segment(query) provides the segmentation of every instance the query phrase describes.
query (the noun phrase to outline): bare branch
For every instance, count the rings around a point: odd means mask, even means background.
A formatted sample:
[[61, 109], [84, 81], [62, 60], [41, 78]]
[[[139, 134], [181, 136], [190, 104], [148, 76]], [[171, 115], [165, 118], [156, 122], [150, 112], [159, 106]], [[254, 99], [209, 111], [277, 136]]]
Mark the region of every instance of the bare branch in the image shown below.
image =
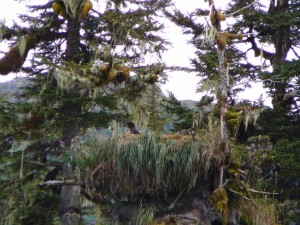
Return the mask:
[[170, 204], [168, 208], [169, 210], [173, 209], [176, 203], [183, 193], [187, 187], [183, 189], [179, 194], [175, 200]]
[[242, 8], [234, 12], [227, 15], [229, 17], [230, 17], [240, 12], [241, 11], [242, 11], [250, 7], [255, 3], [259, 1], [257, 0], [256, 0], [250, 4], [249, 5]]
[[251, 199], [236, 191], [230, 188], [228, 190], [242, 197], [247, 200], [251, 200]]
[[292, 46], [291, 48], [293, 52], [296, 56], [298, 58], [300, 58], [300, 57], [296, 51]]
[[253, 189], [247, 188], [248, 191], [254, 193], [265, 194], [269, 194], [276, 195], [280, 193], [271, 192], [259, 191]]
[[[255, 57], [257, 57], [261, 55], [261, 48], [258, 47], [255, 41], [255, 38], [252, 36], [251, 36], [247, 38], [245, 42], [250, 42], [252, 46], [251, 49], [253, 49], [255, 54]], [[270, 60], [271, 62], [271, 64], [275, 54], [264, 50], [262, 50], [263, 52], [262, 51], [263, 58]]]
[[41, 182], [40, 185], [53, 186], [80, 186], [84, 184], [85, 183], [81, 181], [71, 180], [53, 180], [49, 181]]

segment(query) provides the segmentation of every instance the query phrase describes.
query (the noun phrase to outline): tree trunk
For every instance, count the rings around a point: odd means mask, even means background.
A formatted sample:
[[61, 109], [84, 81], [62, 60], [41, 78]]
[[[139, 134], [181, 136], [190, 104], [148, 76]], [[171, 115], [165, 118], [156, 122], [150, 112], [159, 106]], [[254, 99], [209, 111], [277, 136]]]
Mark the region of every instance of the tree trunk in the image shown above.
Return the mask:
[[[287, 78], [284, 77], [281, 70], [281, 63], [285, 62], [288, 53], [291, 47], [291, 42], [290, 37], [291, 31], [289, 25], [283, 25], [278, 27], [274, 33], [273, 37], [272, 37], [275, 48], [275, 52], [273, 68], [273, 75], [281, 75], [280, 80], [275, 82], [273, 95], [272, 100], [273, 107], [275, 112], [279, 112], [285, 113], [290, 110], [290, 102], [288, 98], [285, 98], [286, 90], [288, 83]], [[287, 0], [282, 0], [282, 1], [275, 3], [273, 0], [270, 5], [269, 12], [273, 14], [280, 13], [288, 13], [289, 4]]]
[[[62, 225], [79, 225], [81, 222], [81, 202], [80, 187], [76, 186], [62, 186], [61, 193], [60, 216]], [[78, 87], [74, 86], [72, 91], [66, 93], [68, 100], [65, 101], [62, 112], [65, 118], [65, 122], [63, 130], [63, 139], [65, 143], [66, 148], [72, 155], [72, 148], [70, 148], [71, 143], [73, 138], [79, 135], [80, 128], [78, 119], [80, 115], [81, 109], [81, 105], [76, 101], [72, 101], [74, 97], [77, 97], [76, 93], [79, 92]], [[78, 58], [80, 39], [80, 25], [79, 20], [75, 18], [76, 19], [69, 19], [67, 28], [68, 32], [68, 36], [66, 50], [65, 54], [67, 60], [72, 61], [79, 62]], [[62, 175], [64, 179], [76, 178], [73, 170], [69, 165], [65, 164], [62, 170]]]
[[[222, 32], [221, 23], [222, 20], [217, 15], [219, 13], [214, 4], [213, 0], [208, 2], [211, 7], [210, 18], [212, 26], [217, 30], [218, 56], [219, 66], [219, 87], [217, 95], [218, 101], [218, 106], [220, 111], [221, 141], [221, 150], [225, 155], [225, 159], [224, 164], [227, 165], [230, 154], [229, 136], [227, 127], [226, 114], [228, 110], [228, 83], [226, 69], [225, 50], [226, 44], [223, 46], [219, 45], [218, 41], [220, 41], [219, 38]], [[219, 172], [219, 187], [223, 187], [223, 174], [224, 166], [222, 165]]]
[[227, 127], [226, 117], [225, 117], [228, 110], [228, 84], [226, 72], [225, 63], [225, 55], [224, 50], [218, 50], [219, 70], [220, 85], [219, 86], [219, 97], [218, 102], [219, 100], [220, 113], [221, 133], [221, 141], [223, 150], [225, 154], [229, 154], [229, 137]]

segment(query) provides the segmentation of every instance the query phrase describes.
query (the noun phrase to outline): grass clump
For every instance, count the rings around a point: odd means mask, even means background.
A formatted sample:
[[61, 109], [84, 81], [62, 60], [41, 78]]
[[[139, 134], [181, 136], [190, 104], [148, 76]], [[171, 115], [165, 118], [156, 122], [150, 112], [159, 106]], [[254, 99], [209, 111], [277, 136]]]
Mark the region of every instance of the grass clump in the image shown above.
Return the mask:
[[133, 201], [147, 196], [154, 197], [165, 196], [169, 193], [178, 193], [184, 190], [189, 191], [198, 183], [204, 182], [209, 170], [219, 165], [222, 160], [219, 144], [219, 132], [211, 132], [194, 137], [173, 138], [154, 135], [140, 135], [132, 136], [116, 135], [112, 137], [104, 137], [97, 133], [92, 132], [84, 137], [85, 141], [81, 143], [76, 154], [71, 160], [73, 164], [80, 168], [81, 172], [81, 179], [85, 181], [85, 187], [102, 193], [111, 194], [120, 200], [125, 201], [129, 200]]

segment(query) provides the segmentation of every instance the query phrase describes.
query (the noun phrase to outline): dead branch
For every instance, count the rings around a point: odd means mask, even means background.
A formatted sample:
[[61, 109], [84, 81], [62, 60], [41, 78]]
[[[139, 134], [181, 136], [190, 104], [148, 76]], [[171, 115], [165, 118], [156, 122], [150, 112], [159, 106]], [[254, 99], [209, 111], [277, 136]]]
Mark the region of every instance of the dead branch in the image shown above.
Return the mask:
[[69, 180], [53, 180], [49, 181], [41, 182], [40, 185], [47, 186], [80, 186], [84, 184], [84, 182], [83, 181]]
[[251, 200], [251, 199], [236, 191], [230, 188], [228, 190], [242, 197], [247, 200]]
[[240, 12], [241, 11], [242, 11], [250, 7], [255, 3], [259, 1], [257, 0], [255, 0], [255, 1], [248, 5], [234, 12], [227, 15], [229, 17], [230, 17]]
[[300, 58], [300, 56], [299, 55], [293, 47], [291, 47], [291, 48], [293, 52], [297, 58]]
[[175, 200], [169, 205], [168, 210], [169, 210], [173, 209], [176, 203], [186, 189], [187, 187], [183, 189], [179, 194]]
[[276, 195], [280, 193], [271, 192], [259, 191], [253, 189], [247, 188], [248, 191], [253, 193], [264, 194]]
[[[247, 38], [245, 42], [250, 42], [252, 46], [251, 49], [253, 49], [255, 54], [255, 57], [257, 57], [261, 55], [261, 48], [258, 47], [255, 41], [255, 38], [252, 36], [251, 36]], [[262, 50], [262, 57], [271, 61], [271, 64], [275, 54], [264, 50]]]
[[46, 166], [46, 164], [44, 163], [42, 163], [34, 161], [29, 161], [29, 163], [30, 163], [41, 166]]

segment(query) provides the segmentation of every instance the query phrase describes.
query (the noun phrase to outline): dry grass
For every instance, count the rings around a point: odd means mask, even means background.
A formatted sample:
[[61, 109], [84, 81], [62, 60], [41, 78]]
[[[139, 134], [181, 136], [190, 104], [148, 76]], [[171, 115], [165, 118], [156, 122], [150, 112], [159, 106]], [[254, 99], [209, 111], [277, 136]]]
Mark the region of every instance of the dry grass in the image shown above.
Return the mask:
[[245, 201], [241, 202], [239, 209], [240, 213], [241, 213], [240, 220], [240, 224], [244, 224], [261, 225], [261, 224], [268, 225], [274, 225], [278, 224], [278, 220], [276, 211], [276, 207], [274, 201], [272, 204], [272, 199], [268, 199], [262, 198], [260, 199], [255, 199], [255, 204], [254, 204], [249, 201]]

